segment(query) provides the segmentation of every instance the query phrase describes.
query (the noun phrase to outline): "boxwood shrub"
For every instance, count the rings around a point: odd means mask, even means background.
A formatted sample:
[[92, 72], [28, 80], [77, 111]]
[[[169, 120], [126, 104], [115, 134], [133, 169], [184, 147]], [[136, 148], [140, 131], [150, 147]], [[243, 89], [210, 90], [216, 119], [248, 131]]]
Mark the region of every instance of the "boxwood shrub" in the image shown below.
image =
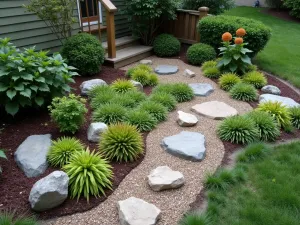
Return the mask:
[[210, 46], [206, 44], [201, 43], [197, 43], [189, 47], [187, 51], [187, 61], [193, 65], [202, 65], [204, 62], [212, 60], [216, 58], [216, 52], [213, 47]]
[[176, 55], [180, 52], [180, 48], [181, 46], [179, 40], [172, 35], [168, 34], [162, 34], [158, 36], [157, 36], [154, 41], [153, 46], [154, 53], [158, 56], [163, 57], [167, 57]]

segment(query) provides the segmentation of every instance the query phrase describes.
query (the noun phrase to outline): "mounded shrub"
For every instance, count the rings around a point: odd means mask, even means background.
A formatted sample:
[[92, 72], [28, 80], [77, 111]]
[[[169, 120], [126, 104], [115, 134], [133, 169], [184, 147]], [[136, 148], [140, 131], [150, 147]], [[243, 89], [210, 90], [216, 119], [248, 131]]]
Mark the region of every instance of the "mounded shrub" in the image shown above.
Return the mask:
[[202, 65], [204, 62], [209, 61], [215, 59], [217, 55], [216, 52], [213, 47], [210, 46], [206, 44], [200, 43], [196, 43], [198, 44], [194, 44], [188, 48], [187, 53], [187, 59], [190, 64], [195, 65]]
[[130, 124], [136, 126], [139, 131], [141, 132], [145, 132], [153, 130], [156, 126], [158, 122], [151, 114], [145, 111], [139, 110], [133, 110], [128, 113], [127, 119], [126, 121]]
[[[96, 95], [91, 99], [90, 105], [93, 110], [95, 110], [102, 106], [103, 105], [112, 102], [112, 101], [117, 95], [118, 94], [111, 89], [107, 89], [107, 91], [98, 91]], [[103, 90], [105, 90], [104, 88]]]
[[175, 98], [177, 102], [184, 102], [192, 100], [194, 96], [193, 90], [187, 84], [183, 83], [176, 83], [172, 84], [161, 84], [157, 86], [157, 87], [153, 89], [153, 93], [160, 93], [164, 92], [165, 93], [172, 94]]
[[176, 107], [177, 102], [175, 98], [172, 94], [161, 92], [157, 92], [159, 93], [152, 94], [149, 99], [151, 101], [155, 102], [164, 106], [170, 111], [174, 110]]
[[291, 122], [294, 127], [298, 129], [300, 129], [300, 107], [291, 107], [293, 108], [289, 108], [290, 113], [291, 117]]
[[203, 72], [205, 77], [212, 79], [217, 79], [221, 76], [221, 72], [218, 67], [210, 67], [206, 69]]
[[260, 89], [266, 85], [267, 85], [267, 80], [264, 74], [261, 73], [257, 71], [247, 72], [243, 77], [243, 82], [249, 84], [253, 85], [256, 89]]
[[135, 81], [139, 82], [144, 86], [148, 85], [149, 72], [147, 70], [141, 69], [137, 69], [133, 71], [132, 74], [131, 78]]
[[300, 17], [300, 1], [298, 0], [285, 0], [281, 1], [286, 8], [290, 9], [290, 15], [295, 17], [299, 19]]
[[77, 68], [81, 75], [91, 75], [99, 72], [104, 61], [105, 56], [105, 52], [98, 39], [90, 34], [84, 33], [80, 33], [73, 36], [66, 40], [61, 51], [64, 58], [66, 58], [69, 64]]
[[111, 88], [118, 93], [125, 93], [131, 90], [134, 90], [135, 88], [134, 84], [131, 81], [123, 79], [118, 79], [112, 83]]
[[258, 97], [257, 90], [252, 85], [243, 83], [238, 83], [232, 87], [229, 93], [232, 98], [237, 100], [249, 102], [257, 100], [257, 95]]
[[253, 51], [252, 57], [265, 47], [271, 36], [271, 30], [261, 22], [256, 20], [240, 17], [231, 16], [223, 15], [218, 16], [211, 16], [201, 19], [198, 25], [198, 30], [201, 35], [201, 42], [205, 43], [214, 47], [216, 52], [220, 46], [221, 38], [223, 33], [228, 32], [235, 34], [236, 30], [242, 27], [247, 31], [247, 35], [244, 38], [244, 42], [249, 44], [246, 47]]
[[113, 124], [120, 122], [122, 122], [126, 120], [127, 114], [128, 109], [123, 106], [119, 105], [121, 104], [112, 103], [108, 103], [108, 104], [103, 105], [99, 108], [94, 111], [93, 114], [93, 121], [96, 122], [102, 122], [108, 125]]
[[160, 57], [165, 57], [174, 56], [178, 54], [179, 54], [181, 45], [178, 39], [173, 36], [174, 35], [166, 34], [162, 34], [158, 36], [157, 36], [154, 41], [153, 44], [153, 49], [155, 54]]
[[123, 161], [127, 162], [128, 161], [133, 161], [137, 159], [143, 152], [143, 146], [144, 148], [143, 140], [142, 136], [137, 130], [135, 126], [124, 124], [119, 123], [114, 125], [109, 126], [107, 130], [102, 134], [101, 141], [99, 145], [100, 151], [103, 154], [110, 160]]
[[240, 77], [233, 73], [226, 73], [224, 74], [220, 77], [218, 82], [221, 88], [222, 89], [226, 91], [230, 91], [231, 88], [238, 83], [242, 82], [241, 81]]
[[155, 118], [158, 122], [165, 121], [167, 117], [168, 113], [167, 108], [163, 106], [163, 105], [153, 101], [146, 101], [140, 104], [142, 105], [139, 106], [139, 110], [148, 112], [151, 116]]
[[211, 60], [209, 61], [207, 61], [203, 63], [201, 68], [202, 70], [203, 71], [209, 68], [216, 67], [217, 67], [217, 61]]

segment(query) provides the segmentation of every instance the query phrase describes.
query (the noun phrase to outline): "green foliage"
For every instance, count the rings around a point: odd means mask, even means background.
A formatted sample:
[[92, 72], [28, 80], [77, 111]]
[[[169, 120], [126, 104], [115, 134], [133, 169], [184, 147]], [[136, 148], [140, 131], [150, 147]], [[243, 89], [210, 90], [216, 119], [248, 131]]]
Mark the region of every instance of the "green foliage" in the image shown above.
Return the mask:
[[274, 118], [269, 115], [268, 113], [261, 111], [253, 111], [249, 113], [248, 112], [247, 116], [254, 121], [257, 128], [259, 132], [259, 137], [261, 141], [275, 141], [280, 134], [280, 130], [278, 125]]
[[246, 73], [243, 77], [243, 82], [249, 84], [253, 85], [256, 89], [260, 89], [264, 86], [267, 85], [267, 80], [265, 76], [261, 73], [257, 71], [251, 71], [253, 72]]
[[99, 72], [104, 61], [105, 55], [105, 51], [101, 45], [98, 39], [92, 35], [87, 33], [80, 33], [71, 37], [66, 41], [64, 43], [61, 53], [67, 60], [69, 64], [76, 67], [81, 75], [91, 75], [95, 74]]
[[117, 123], [125, 121], [127, 117], [127, 109], [119, 104], [115, 103], [107, 103], [109, 104], [105, 104], [100, 107], [93, 112], [93, 121], [96, 122], [102, 122], [108, 125]]
[[187, 61], [193, 65], [202, 65], [204, 62], [215, 59], [217, 55], [213, 47], [210, 46], [206, 44], [201, 43], [197, 43], [189, 47], [187, 51]]
[[164, 121], [166, 120], [168, 112], [166, 107], [159, 103], [152, 101], [146, 101], [140, 104], [142, 105], [139, 106], [139, 110], [147, 112], [159, 122]]
[[32, 217], [21, 216], [17, 216], [15, 212], [11, 212], [5, 211], [4, 212], [0, 212], [0, 224], [3, 225], [39, 225], [35, 217], [31, 216]]
[[143, 92], [137, 91], [130, 91], [126, 93], [125, 92], [124, 96], [131, 99], [131, 100], [135, 102], [134, 106], [138, 105], [139, 104], [147, 99], [147, 95]]
[[270, 147], [263, 143], [254, 143], [249, 145], [243, 150], [244, 151], [237, 156], [237, 161], [240, 162], [244, 162], [249, 163], [257, 161], [263, 159], [270, 154], [271, 149], [270, 148]]
[[203, 71], [204, 75], [205, 76], [212, 79], [217, 79], [221, 76], [221, 72], [218, 67], [210, 67], [208, 68]]
[[282, 0], [283, 4], [286, 8], [290, 9], [290, 15], [296, 17], [296, 18], [300, 18], [300, 0]]
[[50, 115], [52, 119], [58, 126], [61, 132], [69, 132], [74, 134], [84, 123], [85, 121], [85, 114], [86, 114], [88, 110], [86, 109], [85, 104], [86, 100], [77, 96], [73, 95], [75, 94], [71, 94], [67, 97], [65, 96], [61, 98], [54, 98], [51, 105], [48, 108], [50, 112]]
[[101, 194], [105, 195], [105, 188], [112, 189], [112, 184], [111, 180], [113, 176], [112, 167], [105, 158], [104, 160], [98, 152], [90, 152], [88, 148], [86, 151], [81, 151], [74, 154], [69, 163], [63, 167], [63, 169], [69, 177], [70, 196], [73, 198], [77, 197], [77, 201], [82, 194], [89, 202], [89, 195], [98, 197]]
[[266, 0], [267, 5], [271, 8], [275, 8], [278, 9], [282, 8], [283, 4], [284, 1], [282, 0]]
[[84, 150], [84, 146], [83, 145], [80, 141], [75, 138], [66, 137], [62, 137], [57, 140], [58, 141], [53, 141], [47, 156], [47, 160], [51, 166], [56, 167], [62, 167], [68, 163], [73, 155], [79, 152]]
[[291, 118], [291, 122], [294, 127], [298, 129], [300, 129], [300, 107], [291, 107], [293, 108], [289, 108]]
[[78, 74], [76, 72], [72, 72], [75, 68], [67, 65], [60, 54], [55, 54], [51, 57], [46, 56], [48, 52], [35, 52], [34, 48], [25, 49], [23, 52], [16, 48], [7, 38], [3, 39], [0, 38], [0, 104], [4, 106], [7, 113], [13, 115], [14, 115], [18, 112], [20, 108], [31, 107], [41, 107], [49, 104], [53, 97], [61, 96], [70, 91], [71, 89], [69, 85], [70, 82], [75, 82], [71, 77]]
[[92, 94], [90, 96], [94, 96], [91, 100], [90, 105], [93, 110], [95, 110], [102, 106], [103, 105], [111, 102], [117, 95], [118, 94], [111, 89], [101, 88], [97, 89], [91, 89], [92, 93], [91, 92], [88, 94]]
[[131, 90], [134, 90], [135, 88], [132, 82], [128, 80], [122, 79], [118, 79], [112, 83], [111, 88], [118, 93], [125, 93]]
[[212, 61], [207, 61], [203, 63], [201, 68], [202, 70], [203, 71], [204, 71], [209, 68], [216, 67], [217, 65], [217, 61], [216, 61], [210, 60]]
[[149, 82], [148, 78], [149, 72], [143, 69], [136, 69], [132, 74], [131, 78], [135, 81], [139, 82], [144, 86], [148, 85], [148, 80]]
[[232, 98], [237, 100], [249, 102], [257, 100], [257, 91], [252, 85], [243, 83], [238, 83], [232, 87], [230, 91], [230, 95]]
[[151, 114], [145, 111], [139, 110], [133, 110], [128, 113], [127, 119], [126, 121], [130, 124], [136, 126], [139, 131], [141, 132], [145, 132], [153, 130], [156, 126], [158, 122]]
[[209, 8], [209, 13], [215, 15], [223, 13], [224, 11], [234, 7], [235, 3], [233, 0], [183, 0], [183, 7], [184, 9], [193, 10], [197, 10], [201, 7], [205, 6]]
[[222, 89], [226, 91], [230, 91], [232, 87], [236, 84], [241, 82], [240, 76], [239, 78], [236, 74], [232, 73], [226, 73], [222, 75], [219, 79], [219, 81], [218, 81], [221, 88]]
[[154, 86], [158, 85], [159, 82], [158, 77], [155, 73], [152, 73], [148, 75], [148, 82], [147, 82], [149, 86]]
[[129, 68], [126, 73], [126, 77], [127, 76], [131, 78], [134, 71], [139, 69], [147, 71], [148, 73], [152, 73], [153, 72], [153, 68], [152, 70], [151, 66], [142, 64], [140, 64], [134, 67]]
[[137, 159], [143, 152], [144, 147], [142, 135], [137, 131], [136, 127], [131, 125], [125, 124], [116, 124], [110, 126], [102, 135], [101, 141], [99, 146], [100, 148], [100, 152], [104, 154], [108, 159], [112, 160], [123, 161], [127, 162], [128, 161], [133, 161]]
[[247, 74], [249, 72], [257, 71], [258, 69], [258, 67], [256, 65], [252, 64], [251, 65], [249, 64], [246, 69]]
[[133, 108], [137, 106], [140, 103], [133, 100], [135, 99], [129, 98], [131, 97], [125, 94], [120, 94], [118, 95], [114, 98], [112, 99], [111, 103], [116, 104], [118, 104], [127, 108]]
[[204, 215], [199, 214], [199, 213], [194, 212], [186, 215], [180, 220], [179, 225], [210, 225], [212, 224], [210, 218]]
[[283, 128], [287, 128], [291, 126], [291, 115], [289, 109], [284, 105], [280, 102], [276, 102], [268, 101], [258, 105], [257, 110], [259, 111], [263, 111], [269, 113], [277, 122], [279, 126]]
[[174, 96], [177, 102], [184, 102], [192, 100], [194, 96], [193, 90], [189, 87], [189, 85], [182, 83], [175, 83], [173, 84], [161, 84], [154, 88], [152, 92], [155, 94], [158, 93], [165, 93], [170, 94]]
[[[3, 149], [0, 149], [0, 160], [2, 158], [3, 159], [7, 159], [7, 158]], [[2, 173], [2, 169], [0, 165], [0, 173]], [[0, 224], [1, 224], [1, 223], [0, 222]]]
[[259, 132], [254, 122], [254, 121], [247, 117], [241, 116], [235, 116], [227, 118], [220, 124], [220, 125], [217, 130], [217, 132], [221, 140], [226, 141], [230, 141], [231, 143], [244, 144], [252, 143], [253, 142], [259, 138]]
[[234, 170], [229, 171], [229, 170], [224, 169], [220, 169], [220, 170], [216, 172], [217, 173], [213, 175], [209, 175], [206, 177], [205, 186], [208, 189], [215, 189], [224, 190], [228, 188], [229, 186], [234, 184], [241, 180], [238, 178], [242, 177]]
[[178, 39], [172, 35], [168, 34], [160, 34], [160, 35], [156, 37], [153, 43], [153, 49], [155, 54], [160, 57], [168, 57], [178, 55], [180, 51], [181, 45]]
[[251, 56], [255, 55], [265, 47], [271, 36], [271, 30], [261, 22], [253, 19], [231, 16], [219, 15], [221, 16], [209, 16], [201, 19], [198, 25], [198, 30], [201, 35], [201, 42], [213, 46], [217, 50], [220, 46], [221, 38], [223, 33], [228, 32], [235, 34], [236, 30], [242, 27], [248, 32], [244, 39], [245, 43], [249, 43], [247, 47], [253, 51], [253, 53]]
[[175, 109], [177, 101], [176, 101], [175, 97], [171, 94], [166, 93], [162, 92], [158, 92], [156, 93], [151, 95], [149, 99], [151, 101], [155, 102], [164, 106], [169, 110], [167, 111], [171, 111]]
[[93, 87], [88, 93], [89, 100], [90, 99], [91, 99], [99, 95], [102, 95], [108, 92], [113, 93], [113, 92], [110, 86], [106, 85], [97, 85]]

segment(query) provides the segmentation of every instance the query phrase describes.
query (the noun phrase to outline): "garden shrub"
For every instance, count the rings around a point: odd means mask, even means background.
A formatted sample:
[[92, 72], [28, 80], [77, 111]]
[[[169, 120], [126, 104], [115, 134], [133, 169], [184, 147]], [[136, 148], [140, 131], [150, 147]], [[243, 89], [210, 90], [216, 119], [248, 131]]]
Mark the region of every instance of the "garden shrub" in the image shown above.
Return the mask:
[[148, 81], [149, 72], [143, 69], [137, 69], [133, 71], [132, 76], [131, 75], [132, 80], [139, 82], [144, 86], [148, 85], [148, 83], [149, 79]]
[[31, 107], [40, 107], [47, 106], [53, 98], [63, 96], [66, 92], [70, 92], [71, 89], [69, 85], [70, 82], [75, 82], [71, 77], [78, 74], [72, 71], [76, 68], [67, 65], [60, 54], [55, 54], [51, 57], [46, 56], [48, 52], [41, 51], [36, 53], [34, 48], [26, 49], [22, 52], [10, 43], [8, 38], [2, 39], [0, 37], [0, 105], [4, 106], [6, 113], [10, 114], [14, 116], [18, 112], [20, 108]]
[[[95, 110], [102, 106], [103, 105], [111, 102], [117, 95], [118, 94], [111, 89], [102, 89], [103, 91], [100, 91], [101, 89], [97, 89], [98, 90], [96, 94], [96, 90], [95, 91], [96, 95], [91, 99], [90, 105], [93, 110]], [[92, 90], [93, 92], [93, 89]]]
[[193, 10], [197, 10], [197, 12], [199, 8], [205, 6], [209, 8], [209, 13], [215, 15], [223, 13], [224, 11], [232, 8], [233, 6], [234, 8], [235, 2], [232, 0], [183, 0], [183, 9]]
[[86, 100], [77, 96], [73, 95], [75, 94], [71, 94], [67, 97], [65, 96], [61, 98], [54, 98], [51, 105], [48, 108], [50, 112], [50, 115], [52, 119], [58, 126], [61, 132], [69, 132], [74, 134], [84, 123], [85, 121], [85, 115], [88, 111], [85, 106]]
[[139, 110], [148, 112], [151, 116], [155, 118], [158, 122], [165, 121], [167, 117], [168, 113], [167, 108], [162, 105], [162, 104], [152, 101], [146, 101], [142, 103], [141, 103], [139, 107]]
[[134, 67], [129, 68], [126, 73], [126, 76], [131, 78], [134, 71], [139, 69], [147, 71], [148, 73], [152, 73], [153, 71], [152, 67], [148, 65], [142, 64], [140, 64]]
[[267, 5], [271, 8], [275, 8], [278, 9], [282, 8], [283, 4], [284, 1], [282, 0], [266, 0]]
[[119, 124], [121, 123], [109, 126], [108, 128], [102, 135], [101, 141], [99, 145], [100, 151], [102, 154], [110, 160], [123, 161], [127, 162], [128, 161], [133, 161], [137, 159], [143, 152], [144, 145], [142, 135], [137, 131], [136, 127], [131, 125], [125, 124]]
[[104, 61], [105, 55], [105, 51], [101, 45], [101, 44], [97, 38], [90, 34], [84, 33], [80, 33], [73, 36], [66, 40], [64, 44], [61, 52], [64, 58], [66, 58], [69, 64], [77, 68], [78, 68], [80, 75], [90, 75], [95, 74], [99, 72]]
[[176, 83], [172, 84], [161, 84], [157, 86], [157, 87], [153, 89], [153, 93], [160, 93], [164, 92], [165, 93], [172, 94], [175, 98], [177, 102], [184, 102], [192, 100], [194, 96], [194, 92], [193, 91], [189, 86], [188, 84], [182, 83]]
[[157, 74], [153, 73], [150, 73], [148, 76], [148, 80], [147, 84], [150, 86], [154, 86], [158, 85], [159, 82]]
[[217, 65], [217, 61], [209, 60], [211, 61], [207, 61], [203, 63], [201, 68], [202, 70], [203, 71], [209, 68], [216, 67]]
[[216, 52], [213, 47], [210, 46], [206, 44], [201, 43], [197, 43], [189, 47], [187, 51], [187, 61], [193, 65], [200, 65], [207, 61], [209, 61], [215, 59], [217, 55]]
[[238, 28], [242, 27], [247, 30], [247, 34], [244, 39], [245, 42], [249, 44], [246, 46], [254, 52], [251, 56], [253, 56], [263, 49], [266, 45], [270, 38], [271, 34], [271, 30], [261, 22], [256, 20], [240, 17], [220, 15], [221, 16], [211, 16], [201, 19], [198, 25], [198, 30], [201, 35], [201, 42], [205, 43], [212, 46], [217, 50], [220, 45], [221, 40], [222, 42], [221, 35], [225, 32], [235, 33]]
[[153, 130], [156, 126], [158, 122], [151, 114], [145, 111], [139, 110], [133, 110], [128, 113], [127, 119], [126, 121], [130, 124], [136, 126], [139, 131], [142, 132], [147, 132]]
[[247, 117], [243, 116], [234, 116], [225, 119], [218, 128], [217, 132], [221, 140], [239, 144], [246, 144], [251, 143], [255, 141], [259, 138], [259, 132], [254, 122], [254, 121]]
[[300, 129], [300, 107], [291, 107], [293, 108], [289, 108], [290, 113], [291, 117], [291, 122], [294, 127], [298, 129]]
[[101, 194], [105, 195], [105, 189], [112, 189], [112, 181], [113, 176], [112, 167], [107, 160], [101, 157], [100, 153], [96, 152], [90, 152], [88, 148], [86, 151], [81, 151], [73, 155], [69, 163], [63, 167], [63, 169], [69, 177], [69, 185], [70, 191], [69, 193], [72, 199], [73, 198], [77, 197], [77, 201], [82, 194], [89, 202], [89, 195], [97, 197]]
[[176, 104], [177, 102], [174, 96], [168, 93], [161, 92], [157, 92], [159, 93], [152, 94], [149, 99], [151, 101], [155, 102], [164, 106], [170, 111], [174, 110], [176, 108]]
[[296, 18], [300, 18], [300, 1], [298, 0], [282, 0], [283, 4], [286, 8], [290, 9], [290, 15], [296, 17]]
[[257, 71], [251, 71], [253, 72], [246, 73], [243, 77], [243, 82], [249, 84], [253, 85], [256, 89], [260, 89], [266, 85], [267, 85], [267, 80], [264, 74]]
[[127, 117], [127, 109], [119, 104], [115, 103], [109, 103], [105, 104], [100, 107], [93, 112], [93, 121], [96, 122], [102, 122], [108, 125], [117, 123], [125, 121]]
[[233, 73], [226, 73], [224, 74], [220, 77], [218, 82], [221, 88], [222, 89], [226, 91], [230, 91], [232, 87], [238, 83], [242, 82], [241, 81], [240, 77]]
[[208, 225], [210, 224], [210, 220], [209, 217], [206, 216], [199, 213], [193, 212], [194, 213], [189, 213], [182, 218], [179, 223], [179, 225]]
[[162, 34], [158, 36], [157, 36], [154, 41], [153, 44], [153, 50], [156, 55], [160, 57], [167, 57], [174, 56], [178, 54], [179, 54], [181, 45], [178, 39], [173, 36], [174, 35], [166, 34]]
[[220, 72], [219, 68], [215, 67], [210, 67], [206, 69], [203, 72], [205, 77], [212, 79], [218, 79], [221, 75], [221, 70]]
[[134, 90], [135, 88], [134, 84], [130, 81], [128, 80], [122, 79], [118, 79], [112, 83], [111, 88], [118, 93], [124, 93], [131, 90]]
[[73, 155], [76, 153], [84, 150], [84, 146], [80, 141], [73, 137], [72, 138], [68, 137], [62, 137], [57, 140], [52, 142], [50, 149], [47, 156], [47, 160], [51, 166], [56, 167], [62, 167], [68, 163]]
[[263, 143], [255, 143], [248, 145], [244, 150], [244, 151], [237, 156], [237, 161], [240, 162], [249, 163], [254, 162], [258, 160], [263, 159], [267, 156], [268, 156], [271, 150], [270, 147]]
[[2, 211], [4, 212], [0, 212], [0, 224], [3, 225], [39, 225], [36, 218], [34, 216], [16, 215], [15, 211], [10, 212], [8, 211]]
[[237, 83], [237, 84], [233, 86], [230, 90], [230, 95], [232, 98], [237, 100], [249, 102], [257, 100], [257, 98], [258, 94], [256, 89], [252, 85], [243, 83]]

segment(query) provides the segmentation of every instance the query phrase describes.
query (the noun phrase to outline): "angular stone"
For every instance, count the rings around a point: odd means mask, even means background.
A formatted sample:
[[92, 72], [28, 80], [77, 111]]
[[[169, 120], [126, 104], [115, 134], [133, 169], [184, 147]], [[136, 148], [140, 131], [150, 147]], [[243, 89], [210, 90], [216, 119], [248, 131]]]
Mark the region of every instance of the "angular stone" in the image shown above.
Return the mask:
[[205, 136], [200, 133], [194, 132], [182, 131], [182, 132], [178, 134], [173, 136], [165, 137], [162, 142], [161, 145], [167, 152], [175, 156], [185, 159], [193, 161], [200, 161], [204, 159], [206, 153], [205, 140]]
[[91, 142], [97, 142], [97, 144], [100, 140], [100, 137], [101, 133], [102, 133], [107, 130], [108, 127], [107, 126], [105, 123], [98, 122], [96, 123], [91, 123], [88, 129], [87, 136], [88, 140]]
[[90, 90], [97, 86], [106, 85], [108, 84], [104, 81], [100, 79], [91, 79], [93, 80], [84, 81], [80, 86], [81, 91], [81, 95], [87, 95]]
[[184, 76], [186, 76], [190, 78], [192, 78], [196, 76], [196, 74], [192, 71], [188, 69], [185, 69], [184, 74]]
[[264, 86], [261, 90], [262, 92], [270, 94], [279, 95], [281, 94], [281, 92], [279, 88], [275, 86], [271, 85], [266, 85], [268, 86]]
[[214, 90], [214, 87], [213, 89], [212, 85], [205, 83], [192, 83], [188, 85], [193, 89], [194, 94], [197, 96], [205, 96], [205, 97], [211, 94]]
[[195, 116], [191, 114], [183, 112], [184, 111], [178, 111], [178, 117], [177, 121], [180, 126], [184, 127], [188, 127], [195, 126], [198, 122], [198, 118]]
[[68, 187], [69, 179], [68, 175], [64, 172], [60, 171], [55, 171], [36, 182], [33, 186], [30, 193], [29, 200], [32, 209], [39, 212], [47, 210], [58, 206], [63, 203], [66, 199], [68, 195]]
[[169, 75], [177, 73], [179, 71], [178, 66], [166, 65], [159, 65], [159, 66], [155, 68], [155, 72], [160, 75]]
[[152, 65], [153, 64], [152, 60], [140, 60], [140, 64], [148, 65]]
[[50, 133], [45, 135], [34, 135], [27, 137], [23, 143], [19, 146], [14, 155], [15, 160], [17, 164], [27, 177], [36, 177], [44, 173], [48, 166], [47, 159], [47, 155], [51, 145], [51, 137]]
[[292, 107], [296, 106], [296, 107], [300, 106], [297, 102], [290, 98], [286, 97], [279, 96], [277, 95], [267, 94], [263, 94], [261, 95], [260, 95], [259, 99], [259, 103], [263, 103], [268, 101], [277, 102], [275, 101], [280, 102], [287, 107]]
[[198, 104], [192, 107], [192, 111], [193, 111], [203, 116], [217, 120], [221, 120], [231, 116], [237, 115], [238, 113], [238, 111], [234, 108], [230, 106], [223, 102], [215, 101], [209, 101], [211, 102], [207, 102], [199, 104]]
[[133, 197], [131, 197], [127, 199], [122, 201], [118, 201], [118, 205], [119, 219], [121, 225], [156, 225], [161, 216], [161, 210], [154, 205], [147, 202], [141, 199]]
[[136, 88], [138, 90], [142, 92], [143, 92], [143, 85], [139, 82], [132, 80], [131, 81], [131, 82]]
[[183, 174], [178, 171], [174, 171], [170, 168], [167, 166], [161, 166], [151, 171], [150, 175], [148, 177], [148, 182], [150, 186], [153, 191], [159, 191], [178, 188], [184, 185], [185, 180]]

